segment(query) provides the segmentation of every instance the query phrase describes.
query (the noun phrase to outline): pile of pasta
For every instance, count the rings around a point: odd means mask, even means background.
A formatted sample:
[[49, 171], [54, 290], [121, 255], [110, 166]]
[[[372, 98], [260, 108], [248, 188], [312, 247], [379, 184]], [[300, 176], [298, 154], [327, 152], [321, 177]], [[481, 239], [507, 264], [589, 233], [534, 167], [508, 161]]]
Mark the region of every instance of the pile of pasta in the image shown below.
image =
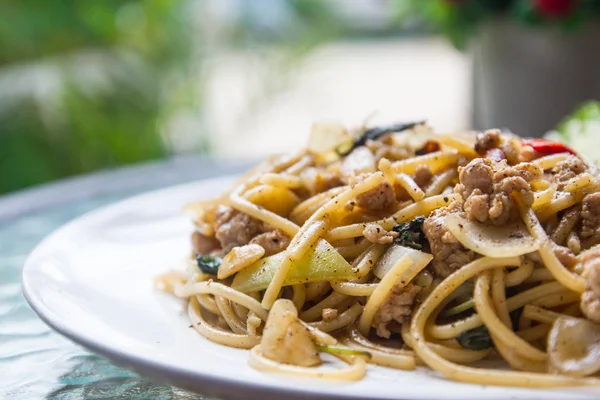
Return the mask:
[[[600, 370], [600, 326], [581, 312], [582, 295], [589, 295], [588, 302], [596, 300], [586, 270], [586, 259], [595, 269], [596, 238], [582, 239], [577, 234], [584, 197], [600, 190], [597, 168], [585, 160], [586, 169], [558, 185], [552, 177], [552, 168], [576, 155], [568, 147], [552, 142], [527, 141], [510, 134], [469, 132], [450, 134], [437, 134], [423, 122], [349, 131], [338, 124], [314, 125], [308, 148], [290, 156], [274, 156], [240, 178], [230, 190], [215, 199], [198, 201], [185, 207], [194, 219], [199, 236], [215, 245], [207, 254], [192, 254], [186, 271], [171, 271], [157, 278], [156, 286], [186, 301], [190, 324], [205, 338], [223, 345], [250, 350], [250, 364], [258, 370], [340, 380], [361, 380], [370, 363], [408, 371], [422, 364], [453, 380], [482, 384], [533, 387], [598, 385], [600, 381], [594, 377]], [[458, 194], [463, 171], [478, 160], [488, 165], [525, 166], [543, 171], [527, 182], [526, 190], [505, 191], [504, 206], [511, 207], [510, 221], [499, 223], [474, 219], [467, 211], [475, 207]], [[218, 213], [224, 209], [260, 224], [264, 232], [286, 237], [285, 247], [272, 254], [257, 242], [237, 243], [231, 250], [219, 234]], [[447, 274], [434, 267], [448, 248], [470, 255], [468, 260], [448, 262]], [[445, 229], [440, 248], [422, 227], [435, 216], [444, 220], [434, 228]], [[348, 365], [339, 368], [323, 367], [322, 353], [333, 355]], [[479, 360], [498, 360], [499, 369], [478, 368]], [[568, 252], [575, 265], [566, 265], [558, 255], [557, 246]], [[420, 183], [418, 175], [425, 167], [429, 175], [426, 184]], [[386, 204], [383, 191], [391, 188], [394, 197]], [[228, 226], [233, 230], [247, 227]]]

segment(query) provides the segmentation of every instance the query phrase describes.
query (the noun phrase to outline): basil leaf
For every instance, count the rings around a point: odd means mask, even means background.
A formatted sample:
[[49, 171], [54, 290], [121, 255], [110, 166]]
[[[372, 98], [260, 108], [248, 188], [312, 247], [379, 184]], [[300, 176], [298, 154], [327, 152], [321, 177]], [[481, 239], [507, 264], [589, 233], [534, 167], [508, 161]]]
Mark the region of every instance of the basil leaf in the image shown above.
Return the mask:
[[493, 342], [491, 338], [488, 330], [485, 326], [481, 326], [464, 332], [459, 335], [457, 339], [460, 345], [466, 349], [475, 350], [484, 350], [493, 347]]
[[199, 268], [202, 272], [208, 274], [217, 275], [220, 266], [223, 260], [219, 257], [215, 256], [196, 254], [196, 261]]
[[423, 248], [425, 237], [422, 227], [425, 220], [425, 217], [420, 216], [415, 218], [410, 223], [402, 223], [393, 227], [392, 230], [399, 233], [399, 236], [395, 239], [395, 243], [404, 246], [410, 247], [419, 250]]

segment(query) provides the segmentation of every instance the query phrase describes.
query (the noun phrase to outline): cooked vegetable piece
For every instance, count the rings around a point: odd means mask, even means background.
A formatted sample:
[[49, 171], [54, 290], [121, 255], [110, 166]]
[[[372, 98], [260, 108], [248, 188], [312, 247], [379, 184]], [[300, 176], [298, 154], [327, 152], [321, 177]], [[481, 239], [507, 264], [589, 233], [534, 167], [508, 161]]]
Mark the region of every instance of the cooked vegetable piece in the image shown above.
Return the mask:
[[[520, 307], [510, 312], [509, 314], [511, 321], [513, 331], [517, 331], [519, 328], [519, 320], [523, 312], [523, 307]], [[509, 290], [506, 290], [506, 297], [510, 297], [514, 294], [509, 294]], [[518, 292], [517, 291], [514, 295], [518, 294]], [[506, 288], [509, 289], [513, 289], [511, 288]]]
[[569, 147], [565, 144], [560, 142], [552, 141], [546, 139], [536, 138], [531, 138], [527, 139], [523, 139], [521, 144], [532, 147], [535, 151], [544, 155], [554, 154], [567, 152], [576, 156], [576, 152]]
[[423, 155], [438, 151], [441, 149], [440, 145], [437, 141], [429, 140], [422, 146], [422, 147], [416, 150], [415, 155]]
[[484, 350], [493, 347], [493, 343], [488, 330], [485, 326], [481, 326], [464, 332], [459, 335], [457, 339], [459, 344], [463, 347], [470, 350]]
[[[358, 277], [357, 273], [347, 261], [326, 241], [320, 239], [313, 250], [308, 252], [298, 260], [295, 260], [285, 280], [284, 286], [318, 281], [341, 280], [350, 280]], [[286, 254], [285, 251], [262, 259], [238, 272], [233, 281], [232, 287], [243, 292], [249, 292], [266, 289]]]
[[356, 349], [348, 347], [331, 346], [323, 345], [317, 345], [317, 349], [322, 352], [337, 355], [360, 356], [371, 358], [371, 353], [365, 350]]
[[446, 217], [445, 222], [448, 229], [463, 246], [479, 254], [490, 257], [507, 257], [524, 255], [536, 251], [539, 247], [540, 243], [530, 235], [523, 223], [517, 223], [504, 226], [497, 226], [487, 225], [472, 221], [457, 214], [451, 214]]
[[376, 171], [376, 164], [374, 155], [367, 147], [362, 147], [357, 149], [343, 159], [340, 169], [342, 173], [347, 176], [355, 176], [364, 173], [372, 173]]
[[368, 140], [376, 140], [387, 134], [403, 131], [425, 123], [425, 121], [418, 121], [420, 122], [400, 123], [382, 127], [377, 127], [366, 130], [360, 137], [356, 138], [354, 142], [351, 147], [347, 150], [338, 149], [338, 151], [341, 156], [345, 156], [349, 154], [358, 147], [364, 146]]
[[586, 319], [565, 317], [559, 317], [554, 323], [548, 337], [548, 351], [549, 361], [552, 366], [562, 373], [577, 376], [588, 376], [600, 371], [600, 326]]
[[282, 216], [287, 216], [300, 201], [298, 197], [289, 189], [285, 187], [263, 184], [250, 189], [245, 195], [248, 200], [257, 205], [261, 206], [270, 211]]
[[223, 260], [219, 256], [215, 256], [196, 254], [196, 262], [199, 269], [204, 273], [209, 274], [216, 275]]
[[308, 367], [320, 364], [321, 360], [315, 343], [309, 330], [304, 327], [299, 320], [297, 310], [291, 300], [284, 299], [279, 299], [274, 304], [269, 313], [265, 326], [260, 346], [262, 354], [266, 357], [272, 360], [288, 364]]
[[457, 305], [443, 311], [440, 315], [442, 317], [448, 317], [456, 315], [461, 313], [474, 307], [474, 300], [471, 298]]
[[427, 265], [434, 257], [430, 254], [417, 250], [411, 248], [393, 244], [377, 263], [373, 271], [374, 275], [381, 279], [406, 255], [410, 257], [415, 266]]
[[341, 146], [348, 144], [348, 148], [352, 143], [352, 137], [343, 125], [332, 123], [320, 122], [322, 123], [314, 123], [312, 127], [309, 139], [308, 150], [317, 156], [326, 156]]
[[265, 249], [257, 244], [248, 244], [243, 246], [233, 248], [222, 260], [221, 266], [218, 270], [218, 279], [224, 279], [236, 273], [250, 265], [262, 257], [265, 253]]
[[422, 229], [425, 217], [419, 216], [407, 223], [402, 223], [393, 227], [393, 231], [400, 233], [395, 240], [396, 245], [397, 244], [410, 247], [419, 250], [421, 250], [426, 239]]
[[[474, 309], [475, 305], [474, 299], [470, 297], [473, 290], [473, 284], [466, 282], [458, 288], [454, 293], [462, 293], [456, 298], [460, 299], [469, 296], [466, 300], [462, 300], [462, 302], [450, 308], [444, 310], [440, 315], [442, 317], [450, 317], [464, 312], [468, 310]], [[514, 331], [518, 330], [518, 324], [520, 316], [524, 308], [521, 307], [510, 312], [511, 323]], [[510, 297], [517, 294], [519, 291], [513, 291], [514, 288], [510, 287], [506, 289], [506, 297]]]

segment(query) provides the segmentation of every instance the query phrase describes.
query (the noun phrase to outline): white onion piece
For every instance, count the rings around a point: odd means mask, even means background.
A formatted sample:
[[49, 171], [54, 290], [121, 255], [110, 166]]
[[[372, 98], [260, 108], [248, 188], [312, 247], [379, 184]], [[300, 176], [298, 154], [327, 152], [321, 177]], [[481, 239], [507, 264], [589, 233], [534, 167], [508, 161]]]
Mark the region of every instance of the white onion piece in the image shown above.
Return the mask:
[[308, 149], [311, 153], [319, 155], [325, 153], [335, 150], [336, 147], [342, 144], [352, 140], [352, 136], [348, 132], [344, 126], [340, 124], [323, 122], [319, 123], [314, 123], [312, 127], [309, 140]]
[[278, 299], [273, 305], [270, 311], [264, 328], [260, 346], [263, 356], [275, 361], [293, 365], [307, 367], [319, 365], [321, 361], [316, 345], [309, 331], [299, 322], [297, 310], [292, 301], [287, 299]]
[[524, 224], [520, 222], [503, 226], [486, 225], [476, 222], [471, 221], [456, 214], [451, 214], [446, 217], [445, 222], [448, 229], [463, 246], [479, 254], [490, 257], [497, 258], [518, 256], [530, 253], [538, 250], [540, 243], [529, 234]]
[[433, 255], [414, 249], [394, 244], [386, 251], [386, 252], [383, 256], [377, 263], [373, 271], [374, 275], [381, 279], [386, 275], [388, 271], [392, 269], [396, 263], [400, 261], [404, 255], [408, 255], [412, 260], [415, 267], [424, 266], [428, 264], [433, 259]]
[[358, 175], [362, 173], [372, 173], [376, 171], [376, 164], [374, 154], [366, 147], [359, 147], [347, 156], [342, 163], [340, 170], [346, 176]]
[[574, 376], [588, 376], [600, 371], [600, 326], [586, 319], [564, 317], [560, 317], [555, 321], [551, 330], [548, 336], [548, 352], [550, 365], [562, 373]]

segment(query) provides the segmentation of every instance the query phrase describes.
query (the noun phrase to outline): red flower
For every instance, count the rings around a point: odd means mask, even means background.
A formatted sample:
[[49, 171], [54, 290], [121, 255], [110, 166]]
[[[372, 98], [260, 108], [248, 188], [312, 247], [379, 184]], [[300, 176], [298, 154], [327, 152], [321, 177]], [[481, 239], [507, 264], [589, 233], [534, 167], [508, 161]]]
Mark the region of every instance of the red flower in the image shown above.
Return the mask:
[[573, 11], [576, 6], [577, 0], [534, 0], [534, 6], [537, 11], [542, 15], [550, 17], [561, 17], [569, 14]]

